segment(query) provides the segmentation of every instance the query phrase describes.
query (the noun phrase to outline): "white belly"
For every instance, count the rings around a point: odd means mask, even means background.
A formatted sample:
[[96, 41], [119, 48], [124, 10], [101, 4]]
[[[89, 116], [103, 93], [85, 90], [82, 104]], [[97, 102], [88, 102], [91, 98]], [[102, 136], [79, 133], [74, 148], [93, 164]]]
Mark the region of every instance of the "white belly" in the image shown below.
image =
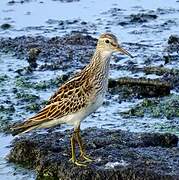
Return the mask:
[[95, 111], [102, 105], [104, 97], [104, 96], [103, 92], [101, 95], [97, 97], [94, 101], [91, 101], [93, 102], [89, 104], [87, 108], [86, 108], [81, 111], [71, 114], [64, 116], [58, 119], [53, 119], [50, 121], [44, 123], [39, 126], [39, 128], [45, 128], [54, 126], [60, 124], [65, 124], [63, 123], [67, 124], [75, 126], [73, 127], [77, 127], [79, 126], [81, 121], [83, 120], [89, 115]]
[[76, 127], [78, 127], [78, 124], [79, 126], [81, 120], [82, 120], [86, 117], [84, 112], [82, 111], [75, 113], [64, 116], [58, 119], [53, 119], [40, 125], [38, 128], [47, 128], [61, 124], [65, 124], [63, 123], [67, 124], [72, 125]]
[[96, 111], [103, 103], [105, 94], [103, 93], [102, 93], [97, 97], [96, 97], [94, 101], [90, 104], [86, 110], [87, 115], [88, 115]]

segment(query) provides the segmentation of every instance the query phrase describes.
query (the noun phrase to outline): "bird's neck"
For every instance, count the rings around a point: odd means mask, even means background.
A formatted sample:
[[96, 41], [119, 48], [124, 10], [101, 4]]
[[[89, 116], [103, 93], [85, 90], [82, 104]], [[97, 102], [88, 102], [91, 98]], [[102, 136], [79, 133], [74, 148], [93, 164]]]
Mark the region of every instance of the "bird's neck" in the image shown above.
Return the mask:
[[94, 54], [88, 67], [90, 72], [91, 72], [90, 75], [89, 79], [93, 84], [94, 82], [94, 86], [99, 88], [100, 89], [104, 90], [104, 93], [107, 89], [108, 85], [108, 78], [110, 62], [110, 58], [112, 54], [111, 52], [96, 50], [96, 52]]
[[94, 54], [92, 59], [91, 60], [90, 65], [92, 69], [93, 70], [97, 72], [101, 71], [99, 72], [103, 73], [108, 73], [110, 61], [110, 58], [112, 54], [112, 52], [108, 51], [104, 51], [99, 49], [99, 50], [97, 49]]

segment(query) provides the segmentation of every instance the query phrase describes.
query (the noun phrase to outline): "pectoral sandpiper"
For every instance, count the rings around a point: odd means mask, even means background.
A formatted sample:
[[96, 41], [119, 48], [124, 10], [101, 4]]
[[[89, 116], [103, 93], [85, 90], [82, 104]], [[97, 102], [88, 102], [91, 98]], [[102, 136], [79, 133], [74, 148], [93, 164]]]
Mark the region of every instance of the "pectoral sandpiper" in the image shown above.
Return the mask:
[[[24, 122], [11, 128], [15, 135], [18, 134], [28, 132], [36, 128], [42, 128], [51, 127], [60, 124], [64, 123], [69, 124], [74, 126], [74, 132], [71, 138], [71, 150], [72, 156], [70, 160], [77, 165], [82, 166], [86, 166], [85, 162], [90, 162], [91, 160], [86, 154], [83, 145], [80, 133], [80, 125], [81, 121], [85, 119], [89, 115], [99, 108], [102, 104], [108, 87], [108, 76], [110, 60], [112, 53], [116, 52], [120, 52], [129, 56], [132, 57], [132, 55], [122, 48], [119, 44], [116, 37], [112, 34], [108, 33], [105, 33], [100, 36], [96, 46], [96, 50], [89, 64], [80, 72], [75, 76], [62, 85], [57, 91], [49, 100], [48, 104], [40, 111], [34, 116], [28, 119]], [[75, 146], [77, 142], [80, 149], [80, 156], [84, 161], [80, 161], [76, 159]]]

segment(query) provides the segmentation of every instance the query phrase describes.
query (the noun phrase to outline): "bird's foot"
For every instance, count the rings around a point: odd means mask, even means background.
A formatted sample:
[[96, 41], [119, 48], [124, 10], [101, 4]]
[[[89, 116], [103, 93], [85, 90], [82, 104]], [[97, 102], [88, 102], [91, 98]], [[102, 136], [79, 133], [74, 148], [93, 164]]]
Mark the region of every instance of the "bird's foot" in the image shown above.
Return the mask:
[[72, 158], [68, 161], [70, 161], [76, 165], [79, 166], [84, 167], [88, 166], [84, 163], [86, 162], [83, 162], [76, 160]]
[[88, 156], [84, 153], [81, 153], [80, 158], [84, 159], [86, 163], [87, 162], [90, 162], [95, 161], [93, 159]]

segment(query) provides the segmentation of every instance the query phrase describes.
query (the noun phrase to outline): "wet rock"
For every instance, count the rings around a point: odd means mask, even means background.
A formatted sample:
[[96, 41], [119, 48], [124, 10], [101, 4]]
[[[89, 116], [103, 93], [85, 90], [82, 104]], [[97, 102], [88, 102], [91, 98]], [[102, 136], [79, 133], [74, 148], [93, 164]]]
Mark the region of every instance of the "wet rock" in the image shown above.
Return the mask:
[[164, 180], [173, 180], [179, 178], [179, 169], [178, 165], [179, 161], [179, 150], [177, 146], [178, 140], [177, 136], [169, 134], [147, 133], [134, 133], [117, 130], [110, 130], [90, 128], [83, 131], [82, 135], [86, 142], [87, 152], [96, 160], [87, 167], [78, 167], [69, 162], [70, 156], [70, 145], [69, 140], [71, 132], [70, 131], [60, 132], [54, 132], [39, 134], [33, 134], [30, 136], [25, 136], [15, 140], [11, 151], [8, 157], [9, 161], [20, 164], [29, 168], [37, 169], [37, 179], [51, 178], [56, 179], [116, 179], [127, 180], [125, 179], [138, 180], [147, 179], [154, 180], [159, 179]]
[[9, 76], [5, 75], [0, 75], [0, 83], [2, 83], [7, 80], [8, 80]]
[[171, 8], [157, 8], [156, 13], [160, 15], [168, 14], [172, 14], [177, 12], [178, 10], [179, 9]]
[[177, 24], [175, 20], [169, 20], [165, 21], [165, 22], [160, 25], [165, 28], [166, 27], [176, 26]]
[[28, 94], [24, 92], [18, 92], [17, 89], [14, 93], [17, 99], [21, 101], [32, 102], [36, 102], [38, 100], [39, 102], [40, 97], [36, 95], [32, 94]]
[[[83, 21], [82, 20], [78, 18], [79, 19], [76, 19], [72, 18], [74, 19], [62, 20], [54, 19], [50, 19], [46, 21], [47, 24], [54, 25], [55, 27], [51, 29], [48, 29], [48, 30], [43, 27], [39, 27], [40, 29], [44, 31], [49, 33], [51, 31], [53, 32], [57, 30], [57, 29], [67, 33], [71, 30], [71, 32], [77, 32], [84, 33], [84, 34], [88, 33], [89, 28], [91, 30], [96, 30], [97, 25], [94, 23]], [[34, 27], [30, 27], [28, 28], [32, 28]], [[68, 29], [68, 32], [67, 31]]]
[[15, 108], [12, 103], [10, 106], [6, 107], [4, 105], [0, 105], [0, 112], [7, 112], [14, 113], [15, 112]]
[[[164, 96], [170, 94], [171, 85], [167, 82], [163, 82], [158, 80], [154, 80], [142, 78], [137, 79], [135, 78], [120, 78], [116, 80], [109, 79], [109, 84], [110, 92], [115, 93], [123, 94], [124, 96], [124, 92], [129, 98], [129, 96], [138, 97], [157, 97]], [[123, 93], [120, 92], [123, 91]]]
[[10, 5], [15, 3], [15, 0], [10, 0], [12, 1], [8, 1], [9, 6]]
[[65, 42], [63, 42], [69, 44], [74, 45], [76, 44], [77, 45], [83, 45], [85, 46], [90, 45], [95, 46], [97, 42], [97, 39], [94, 38], [88, 35], [84, 38], [85, 37], [81, 35], [81, 33], [76, 33], [76, 34], [70, 37], [68, 36], [67, 35], [64, 39]]
[[168, 119], [179, 118], [179, 96], [177, 95], [172, 95], [161, 98], [155, 99], [145, 99], [134, 107], [127, 111], [122, 112], [121, 115], [124, 117], [143, 117], [145, 116], [159, 118], [166, 118]]
[[11, 25], [7, 23], [3, 24], [0, 26], [1, 29], [6, 30], [12, 27], [11, 26]]
[[55, 1], [59, 1], [65, 3], [77, 2], [81, 0], [52, 0]]
[[[21, 77], [17, 77], [15, 83], [17, 88], [18, 87], [22, 89], [21, 93], [23, 94], [17, 95], [17, 98], [21, 98], [22, 96], [24, 99], [27, 94], [23, 95], [25, 94], [22, 93], [25, 89], [29, 89], [44, 90], [54, 87], [56, 87], [56, 88], [61, 84], [65, 82], [69, 77], [69, 74], [64, 75], [60, 76], [59, 76], [55, 78], [47, 80], [48, 81], [43, 80], [45, 81], [39, 81], [38, 83], [34, 83], [29, 81], [29, 78]], [[26, 98], [26, 101], [31, 99], [32, 101], [32, 97], [34, 100], [34, 96], [33, 96], [29, 94]], [[36, 95], [35, 97], [37, 97]]]
[[[89, 61], [96, 45], [97, 40], [89, 35], [84, 35], [81, 33], [77, 32], [61, 37], [56, 37], [48, 38], [41, 36], [32, 37], [28, 36], [24, 36], [13, 38], [0, 38], [0, 51], [6, 53], [13, 52], [16, 57], [20, 59], [28, 57], [29, 62], [33, 67], [37, 66], [36, 62], [39, 61], [41, 65], [40, 65], [38, 70], [50, 70], [54, 69], [69, 70], [73, 67], [79, 69], [83, 68]], [[28, 53], [32, 51], [34, 53]]]
[[88, 23], [84, 21], [83, 22], [82, 20], [81, 25], [86, 25]]
[[12, 116], [15, 112], [16, 111], [15, 107], [11, 101], [7, 101], [3, 103], [2, 104], [4, 105], [0, 105], [0, 132], [2, 132], [7, 131], [9, 126], [10, 126], [12, 120]]
[[167, 64], [173, 61], [173, 62], [178, 61], [179, 55], [179, 36], [177, 35], [171, 35], [168, 39], [167, 44], [163, 51], [163, 58], [165, 62], [165, 64]]
[[17, 3], [21, 3], [22, 4], [32, 1], [33, 0], [20, 0], [18, 1], [12, 0], [8, 2], [9, 5], [13, 5]]
[[179, 44], [179, 36], [175, 35], [171, 35], [168, 40], [168, 44]]
[[171, 35], [168, 39], [167, 45], [165, 49], [164, 48], [164, 53], [166, 53], [171, 54], [176, 52], [176, 54], [177, 52], [179, 56], [179, 36], [177, 35]]
[[150, 21], [148, 20], [153, 20], [157, 18], [157, 15], [153, 14], [143, 13], [140, 13], [136, 14], [131, 14], [129, 18], [131, 23], [142, 23]]
[[36, 103], [32, 103], [28, 105], [27, 105], [25, 109], [28, 111], [32, 112], [36, 112], [37, 113], [41, 108], [41, 104]]
[[109, 14], [112, 16], [110, 17], [116, 17], [120, 15], [118, 14], [122, 14], [125, 10], [126, 11], [125, 9], [117, 8], [111, 8], [111, 9], [105, 12], [101, 13], [102, 14], [104, 15]]
[[147, 74], [155, 74], [161, 76], [162, 75], [169, 74], [174, 76], [178, 76], [179, 74], [179, 70], [175, 69], [171, 69], [163, 67], [149, 66], [148, 67], [144, 67], [144, 72]]
[[33, 69], [37, 67], [37, 61], [36, 63], [37, 57], [41, 51], [39, 48], [31, 48], [29, 51], [29, 55], [27, 59], [28, 63], [29, 63], [29, 67]]
[[46, 21], [46, 23], [51, 24], [57, 24], [61, 26], [63, 26], [75, 24], [79, 22], [79, 20], [78, 19], [68, 20], [58, 20], [50, 19]]
[[[105, 15], [109, 14], [111, 18], [111, 20], [108, 20], [107, 24], [108, 26], [115, 25], [125, 26], [134, 24], [139, 25], [143, 23], [149, 22], [158, 18], [158, 16], [156, 12], [154, 11], [149, 11], [143, 10], [143, 12], [142, 13], [132, 14], [129, 15], [125, 13], [125, 10], [117, 8], [113, 8], [108, 11], [103, 13]], [[150, 27], [151, 29], [151, 26]]]
[[155, 74], [159, 76], [163, 76], [161, 78], [162, 81], [169, 82], [171, 87], [171, 89], [173, 89], [177, 91], [178, 93], [179, 87], [179, 70], [173, 68], [171, 69], [167, 68], [163, 66], [155, 67], [157, 66], [150, 66], [146, 67], [143, 67], [145, 68], [141, 70], [144, 71], [147, 75], [150, 74]]
[[51, 19], [49, 19], [45, 22], [48, 24], [55, 24], [60, 23], [58, 24], [63, 25], [63, 21], [61, 20], [62, 21]]

